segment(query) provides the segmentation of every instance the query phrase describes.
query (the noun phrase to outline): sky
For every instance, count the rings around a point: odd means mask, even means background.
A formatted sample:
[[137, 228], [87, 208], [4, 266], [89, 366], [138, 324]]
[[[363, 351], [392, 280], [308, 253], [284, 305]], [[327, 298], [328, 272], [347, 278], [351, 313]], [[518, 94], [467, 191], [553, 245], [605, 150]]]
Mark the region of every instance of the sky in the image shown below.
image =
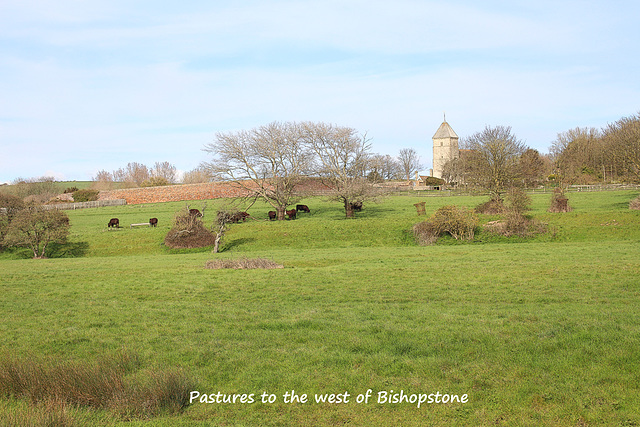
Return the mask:
[[52, 176], [59, 180], [91, 180], [99, 170], [112, 171], [133, 162], [149, 165], [166, 160], [185, 172], [210, 159], [202, 149], [220, 132], [247, 130], [272, 122], [314, 121], [352, 127], [371, 138], [372, 152], [396, 156], [401, 148], [415, 148], [426, 171], [432, 164], [432, 136], [445, 118], [462, 139], [489, 126], [510, 126], [514, 135], [544, 154], [559, 133], [577, 127], [601, 127], [640, 111], [640, 1], [488, 0], [484, 1], [356, 0], [170, 1], [0, 0], [0, 183], [22, 178]]

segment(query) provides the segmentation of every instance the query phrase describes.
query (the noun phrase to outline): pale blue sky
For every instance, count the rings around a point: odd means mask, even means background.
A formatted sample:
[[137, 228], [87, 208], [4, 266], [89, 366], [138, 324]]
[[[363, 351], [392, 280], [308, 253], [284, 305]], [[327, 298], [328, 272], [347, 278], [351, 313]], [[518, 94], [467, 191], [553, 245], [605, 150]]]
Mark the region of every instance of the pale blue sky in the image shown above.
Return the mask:
[[640, 111], [640, 1], [405, 1], [172, 1], [0, 0], [0, 181], [48, 175], [61, 179], [89, 180], [101, 169], [111, 171], [133, 161], [152, 165], [157, 161], [169, 161], [182, 171], [192, 169], [208, 157], [201, 149], [220, 131], [248, 129], [275, 121], [318, 121], [353, 127], [371, 136], [374, 152], [396, 155], [401, 148], [416, 148], [427, 168], [431, 166], [432, 137], [446, 113], [448, 122], [462, 138], [489, 126], [511, 126], [513, 133], [532, 147], [546, 153], [556, 134], [578, 126], [604, 127], [608, 123]]

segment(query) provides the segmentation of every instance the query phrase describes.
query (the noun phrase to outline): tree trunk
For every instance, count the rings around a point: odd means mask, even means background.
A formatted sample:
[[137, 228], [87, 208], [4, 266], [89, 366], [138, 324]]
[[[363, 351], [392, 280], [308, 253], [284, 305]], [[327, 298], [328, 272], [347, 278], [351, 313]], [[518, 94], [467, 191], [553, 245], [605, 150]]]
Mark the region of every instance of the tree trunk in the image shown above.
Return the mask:
[[346, 218], [354, 218], [354, 211], [352, 207], [351, 203], [345, 200], [344, 204], [346, 216]]
[[285, 213], [286, 207], [282, 206], [278, 206], [276, 209], [277, 215], [277, 220], [285, 220]]
[[218, 253], [219, 248], [219, 244], [222, 237], [222, 235], [221, 233], [217, 233], [214, 245], [213, 252], [214, 253]]

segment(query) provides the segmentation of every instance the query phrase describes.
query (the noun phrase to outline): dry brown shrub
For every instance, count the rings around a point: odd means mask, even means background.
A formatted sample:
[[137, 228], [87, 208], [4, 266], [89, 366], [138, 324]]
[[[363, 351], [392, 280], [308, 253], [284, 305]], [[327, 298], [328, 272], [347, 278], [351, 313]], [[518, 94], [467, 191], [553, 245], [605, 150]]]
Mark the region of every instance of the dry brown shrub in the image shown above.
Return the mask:
[[449, 205], [439, 208], [429, 220], [414, 225], [413, 230], [415, 238], [420, 245], [429, 245], [434, 243], [441, 236], [445, 234], [450, 234], [455, 240], [473, 240], [478, 221], [476, 215], [471, 211], [466, 208]]
[[638, 196], [638, 197], [630, 201], [629, 205], [629, 209], [634, 210], [640, 210], [640, 196]]
[[573, 210], [568, 203], [568, 198], [563, 194], [561, 190], [555, 189], [551, 199], [550, 209], [549, 207], [548, 212], [554, 213], [569, 212]]
[[260, 258], [242, 258], [238, 259], [229, 259], [209, 260], [205, 265], [205, 269], [275, 269], [284, 268], [284, 266], [268, 259]]
[[506, 209], [502, 199], [490, 199], [490, 200], [479, 205], [473, 211], [478, 214], [484, 214], [491, 215], [503, 213]]
[[434, 224], [428, 220], [414, 225], [413, 228], [413, 233], [416, 240], [418, 244], [422, 246], [426, 246], [434, 244], [437, 240], [439, 236], [438, 231]]
[[215, 245], [216, 236], [204, 226], [201, 219], [194, 215], [190, 215], [187, 209], [184, 209], [178, 213], [174, 219], [174, 223], [172, 228], [167, 235], [164, 240], [165, 245], [173, 249], [192, 248], [197, 248]]
[[512, 236], [527, 237], [531, 237], [538, 234], [542, 234], [548, 232], [548, 226], [545, 224], [535, 219], [529, 218], [515, 211], [509, 211], [505, 216], [505, 220], [491, 221], [483, 226], [484, 230], [491, 233], [508, 237]]

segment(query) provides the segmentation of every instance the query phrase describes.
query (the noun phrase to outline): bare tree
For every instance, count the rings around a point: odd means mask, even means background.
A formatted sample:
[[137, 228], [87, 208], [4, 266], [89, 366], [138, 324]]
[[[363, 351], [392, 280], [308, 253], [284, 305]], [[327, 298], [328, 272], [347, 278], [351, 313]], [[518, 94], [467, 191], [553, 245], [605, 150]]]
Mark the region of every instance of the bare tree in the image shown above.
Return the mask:
[[599, 143], [601, 140], [601, 133], [595, 128], [575, 128], [565, 132], [559, 133], [555, 141], [553, 141], [550, 151], [554, 172], [562, 195], [568, 186], [576, 183], [582, 179], [584, 174], [591, 169], [598, 169], [598, 159]]
[[[388, 155], [375, 154], [370, 156], [369, 164], [368, 168], [370, 172], [366, 175], [371, 179], [371, 177], [377, 177], [377, 180], [386, 181], [396, 179], [401, 175], [399, 163], [392, 156]], [[372, 180], [376, 182], [376, 179]]]
[[308, 173], [311, 159], [308, 148], [303, 144], [302, 133], [302, 126], [296, 123], [271, 122], [273, 123], [246, 131], [218, 133], [214, 142], [206, 145], [203, 150], [215, 156], [214, 160], [203, 164], [210, 174], [222, 180], [229, 181], [245, 190], [248, 197], [262, 198], [275, 209], [279, 220], [284, 220], [286, 208], [299, 200], [301, 196], [298, 190], [303, 177]]
[[603, 132], [603, 141], [605, 146], [608, 159], [608, 163], [614, 166], [615, 170], [619, 175], [628, 177], [636, 181], [640, 181], [640, 113], [629, 117], [625, 117], [606, 127]]
[[365, 174], [368, 167], [370, 144], [366, 135], [361, 135], [353, 128], [335, 126], [330, 124], [308, 122], [303, 124], [305, 142], [316, 155], [316, 172], [327, 184], [332, 190], [333, 198], [342, 202], [344, 206], [346, 218], [354, 218], [354, 204], [361, 204], [366, 200], [374, 198], [377, 193], [371, 182], [367, 181]]
[[164, 178], [167, 182], [172, 184], [176, 182], [177, 170], [175, 166], [166, 161], [164, 162], [156, 162], [152, 171], [151, 170], [151, 175], [156, 178]]
[[135, 162], [129, 162], [125, 168], [120, 168], [112, 173], [115, 181], [120, 183], [125, 186], [131, 187], [132, 186], [140, 186], [145, 181], [149, 179], [151, 175], [149, 168], [143, 164]]
[[114, 183], [113, 174], [104, 170], [102, 170], [97, 172], [95, 177], [93, 178], [93, 182], [92, 187], [99, 190], [108, 190], [112, 188]]
[[206, 169], [202, 167], [198, 167], [190, 171], [185, 172], [182, 178], [182, 183], [187, 184], [206, 183], [210, 181], [211, 179]]
[[419, 170], [423, 167], [420, 163], [418, 154], [415, 149], [411, 148], [404, 148], [399, 151], [398, 160], [401, 169], [407, 181], [410, 181], [412, 177], [412, 174]]
[[497, 126], [493, 128], [487, 126], [483, 131], [473, 134], [465, 142], [469, 150], [465, 163], [465, 180], [488, 191], [494, 200], [499, 200], [508, 189], [516, 184], [520, 174], [519, 165], [520, 156], [524, 153], [527, 147], [524, 143], [511, 133], [511, 127]]
[[531, 187], [539, 184], [544, 178], [545, 173], [549, 170], [548, 160], [540, 154], [537, 150], [529, 148], [520, 157], [519, 163], [520, 167], [520, 176], [525, 186]]

